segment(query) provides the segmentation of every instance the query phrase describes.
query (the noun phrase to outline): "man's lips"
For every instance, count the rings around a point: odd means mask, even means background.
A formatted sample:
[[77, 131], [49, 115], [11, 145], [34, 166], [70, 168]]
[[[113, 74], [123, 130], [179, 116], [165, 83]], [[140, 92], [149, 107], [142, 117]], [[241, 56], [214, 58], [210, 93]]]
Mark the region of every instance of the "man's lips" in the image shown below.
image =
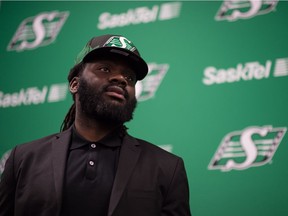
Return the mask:
[[123, 100], [127, 99], [125, 97], [125, 92], [121, 87], [117, 86], [109, 86], [106, 90], [107, 95], [111, 96], [112, 97], [118, 98], [119, 99]]

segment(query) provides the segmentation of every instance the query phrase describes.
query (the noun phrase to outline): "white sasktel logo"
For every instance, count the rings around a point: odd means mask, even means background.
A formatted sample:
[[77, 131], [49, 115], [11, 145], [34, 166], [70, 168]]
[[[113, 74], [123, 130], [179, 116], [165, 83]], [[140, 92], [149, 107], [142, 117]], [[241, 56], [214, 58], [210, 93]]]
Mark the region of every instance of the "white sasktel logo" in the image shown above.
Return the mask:
[[175, 18], [179, 16], [181, 7], [181, 2], [171, 2], [169, 3], [165, 3], [160, 5], [155, 5], [151, 8], [147, 7], [140, 7], [132, 9], [128, 9], [128, 11], [117, 14], [112, 14], [109, 12], [105, 12], [99, 15], [99, 22], [97, 28], [103, 30], [109, 28], [121, 27], [130, 25], [134, 25], [146, 23], [154, 22], [158, 20], [166, 20]]
[[45, 86], [41, 88], [35, 87], [29, 87], [25, 89], [23, 88], [19, 90], [21, 91], [10, 93], [5, 93], [1, 91], [0, 92], [0, 108], [16, 107], [24, 105], [26, 106], [28, 105], [32, 105], [43, 104], [47, 99], [47, 102], [56, 102], [60, 101], [65, 100], [68, 90], [67, 84], [65, 83], [62, 83], [58, 84], [54, 84], [49, 87]]
[[[221, 84], [228, 83], [232, 83], [241, 81], [258, 80], [265, 79], [269, 78], [272, 66], [272, 60], [267, 60], [264, 65], [259, 62], [255, 61], [256, 62], [240, 63], [235, 66], [237, 67], [232, 67], [225, 69], [221, 68], [217, 69], [216, 67], [212, 66], [206, 67], [204, 70], [204, 77], [202, 81], [206, 85]], [[274, 66], [274, 71], [273, 76], [276, 77], [288, 76], [288, 58], [280, 58], [276, 60]]]

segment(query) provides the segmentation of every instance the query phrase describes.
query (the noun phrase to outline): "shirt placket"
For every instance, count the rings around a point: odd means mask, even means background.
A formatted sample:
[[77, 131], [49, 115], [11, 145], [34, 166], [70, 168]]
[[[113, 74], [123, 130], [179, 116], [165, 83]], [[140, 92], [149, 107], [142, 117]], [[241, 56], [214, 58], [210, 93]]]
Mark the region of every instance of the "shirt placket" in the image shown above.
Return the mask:
[[100, 149], [97, 145], [96, 143], [92, 143], [90, 144], [89, 145], [88, 156], [87, 160], [87, 164], [86, 175], [85, 175], [87, 179], [92, 180], [94, 180], [97, 176], [97, 170], [98, 160], [98, 156]]

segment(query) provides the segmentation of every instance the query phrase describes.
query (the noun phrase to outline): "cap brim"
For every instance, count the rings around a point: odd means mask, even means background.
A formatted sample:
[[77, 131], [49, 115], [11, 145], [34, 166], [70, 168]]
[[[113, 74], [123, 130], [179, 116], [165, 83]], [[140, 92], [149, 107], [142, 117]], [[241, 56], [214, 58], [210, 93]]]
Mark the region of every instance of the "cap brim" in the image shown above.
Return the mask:
[[98, 57], [108, 57], [112, 55], [121, 57], [131, 65], [131, 67], [135, 69], [137, 80], [142, 80], [147, 75], [148, 71], [148, 66], [146, 62], [139, 56], [128, 50], [122, 48], [114, 47], [102, 47], [91, 51], [83, 58], [83, 62], [88, 62], [93, 60], [97, 58]]

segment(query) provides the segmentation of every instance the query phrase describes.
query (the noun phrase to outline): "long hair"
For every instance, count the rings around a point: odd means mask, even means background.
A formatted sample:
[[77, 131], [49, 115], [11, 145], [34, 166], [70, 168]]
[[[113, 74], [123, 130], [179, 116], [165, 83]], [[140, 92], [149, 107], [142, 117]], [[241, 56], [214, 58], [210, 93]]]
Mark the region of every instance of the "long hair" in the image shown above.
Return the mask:
[[[75, 97], [76, 96], [72, 95], [73, 99], [73, 103], [70, 108], [63, 121], [60, 128], [60, 131], [64, 131], [71, 127], [73, 124], [75, 120], [76, 109], [75, 102]], [[70, 85], [71, 80], [75, 77], [81, 75], [82, 72], [84, 68], [85, 64], [82, 62], [80, 62], [80, 63], [76, 65], [71, 69], [67, 78]]]

